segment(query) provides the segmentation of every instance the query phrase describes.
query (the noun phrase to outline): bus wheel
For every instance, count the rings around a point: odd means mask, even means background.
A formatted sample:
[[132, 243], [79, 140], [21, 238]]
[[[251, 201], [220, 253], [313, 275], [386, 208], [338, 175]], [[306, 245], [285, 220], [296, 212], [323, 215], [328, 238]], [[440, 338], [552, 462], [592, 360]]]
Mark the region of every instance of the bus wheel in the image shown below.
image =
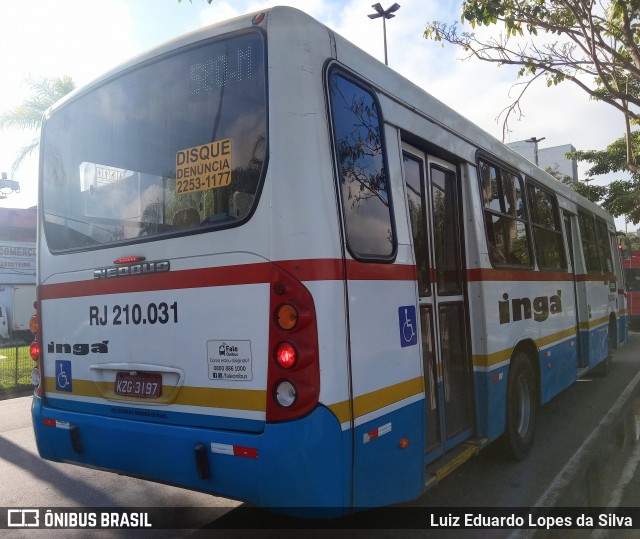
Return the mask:
[[523, 460], [529, 452], [533, 444], [538, 408], [535, 373], [528, 357], [523, 351], [517, 351], [511, 361], [508, 381], [507, 394], [506, 427], [505, 440], [509, 453], [517, 460]]

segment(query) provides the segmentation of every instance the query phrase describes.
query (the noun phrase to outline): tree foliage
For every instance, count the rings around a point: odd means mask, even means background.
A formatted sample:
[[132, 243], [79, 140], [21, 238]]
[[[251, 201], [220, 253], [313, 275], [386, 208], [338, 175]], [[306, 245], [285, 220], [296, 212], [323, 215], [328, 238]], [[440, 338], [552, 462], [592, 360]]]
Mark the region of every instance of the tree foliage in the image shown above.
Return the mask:
[[500, 24], [505, 28], [498, 36], [480, 37], [474, 32], [458, 32], [457, 23], [445, 24], [435, 20], [427, 26], [424, 35], [428, 38], [462, 46], [469, 56], [495, 64], [519, 66], [518, 75], [523, 78], [523, 88], [517, 97], [504, 111], [503, 131], [507, 131], [510, 114], [521, 114], [520, 101], [530, 84], [543, 77], [549, 87], [569, 80], [592, 98], [604, 102], [619, 111], [624, 122], [626, 152], [625, 169], [638, 174], [640, 170], [635, 158], [640, 150], [637, 138], [632, 135], [632, 124], [640, 120], [640, 0], [463, 0], [461, 20], [470, 23], [472, 29]]
[[583, 183], [574, 181], [574, 180], [571, 176], [563, 175], [558, 172], [558, 167], [546, 167], [545, 171], [572, 189], [592, 202], [597, 203], [601, 203], [606, 197], [608, 193], [608, 187], [597, 185], [591, 185], [587, 182]]
[[[617, 180], [610, 182], [601, 198], [603, 207], [614, 216], [626, 216], [627, 220], [635, 223], [640, 222], [640, 174], [632, 173], [630, 180]], [[567, 156], [591, 163], [591, 167], [586, 172], [587, 180], [591, 181], [594, 176], [622, 172], [626, 170], [626, 152], [627, 142], [626, 137], [621, 137], [610, 144], [603, 150], [593, 150], [572, 152]], [[640, 146], [640, 132], [633, 132], [633, 142], [634, 146]]]
[[[0, 114], [0, 129], [15, 128], [32, 131], [40, 129], [44, 115], [48, 108], [75, 88], [75, 84], [71, 78], [67, 76], [37, 79], [29, 77], [25, 82], [32, 92], [21, 104]], [[20, 150], [13, 164], [12, 169], [14, 176], [22, 161], [39, 147], [39, 135]]]

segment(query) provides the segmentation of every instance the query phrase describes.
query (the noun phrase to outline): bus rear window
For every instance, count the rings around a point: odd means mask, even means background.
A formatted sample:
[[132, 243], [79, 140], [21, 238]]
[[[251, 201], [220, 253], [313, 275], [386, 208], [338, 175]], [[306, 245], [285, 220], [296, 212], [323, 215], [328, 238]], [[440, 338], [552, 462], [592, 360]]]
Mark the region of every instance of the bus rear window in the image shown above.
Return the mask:
[[119, 242], [139, 241], [145, 238], [235, 226], [247, 219], [256, 203], [266, 155], [266, 86], [262, 34], [254, 32], [200, 45], [159, 59], [128, 71], [77, 97], [54, 112], [43, 129], [42, 199], [47, 242], [52, 252], [91, 248]]
[[624, 273], [627, 292], [640, 292], [640, 268], [633, 268], [631, 269], [625, 269]]

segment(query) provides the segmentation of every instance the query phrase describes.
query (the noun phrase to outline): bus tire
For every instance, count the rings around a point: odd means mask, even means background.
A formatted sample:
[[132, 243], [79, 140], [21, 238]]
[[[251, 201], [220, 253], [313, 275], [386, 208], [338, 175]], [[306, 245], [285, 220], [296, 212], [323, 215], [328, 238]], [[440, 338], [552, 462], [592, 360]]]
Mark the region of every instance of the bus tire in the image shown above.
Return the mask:
[[538, 406], [535, 374], [531, 363], [526, 353], [521, 350], [515, 352], [511, 360], [508, 380], [507, 393], [506, 425], [505, 440], [508, 451], [513, 458], [520, 461], [524, 459], [530, 451], [533, 444], [538, 410]]

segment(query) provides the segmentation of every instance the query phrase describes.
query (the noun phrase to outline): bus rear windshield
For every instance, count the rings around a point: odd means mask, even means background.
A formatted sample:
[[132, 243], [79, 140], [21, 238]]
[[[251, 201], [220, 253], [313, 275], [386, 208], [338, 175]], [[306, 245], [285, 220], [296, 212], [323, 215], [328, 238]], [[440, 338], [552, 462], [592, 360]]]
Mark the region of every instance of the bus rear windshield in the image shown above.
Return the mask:
[[54, 252], [95, 248], [119, 242], [141, 241], [173, 235], [236, 226], [248, 218], [257, 201], [266, 153], [266, 86], [263, 37], [257, 31], [184, 49], [126, 72], [80, 95], [55, 111], [43, 127], [42, 196], [45, 234], [49, 248]]
[[625, 269], [624, 272], [625, 276], [625, 280], [628, 292], [640, 292], [640, 268], [634, 268], [630, 269]]

